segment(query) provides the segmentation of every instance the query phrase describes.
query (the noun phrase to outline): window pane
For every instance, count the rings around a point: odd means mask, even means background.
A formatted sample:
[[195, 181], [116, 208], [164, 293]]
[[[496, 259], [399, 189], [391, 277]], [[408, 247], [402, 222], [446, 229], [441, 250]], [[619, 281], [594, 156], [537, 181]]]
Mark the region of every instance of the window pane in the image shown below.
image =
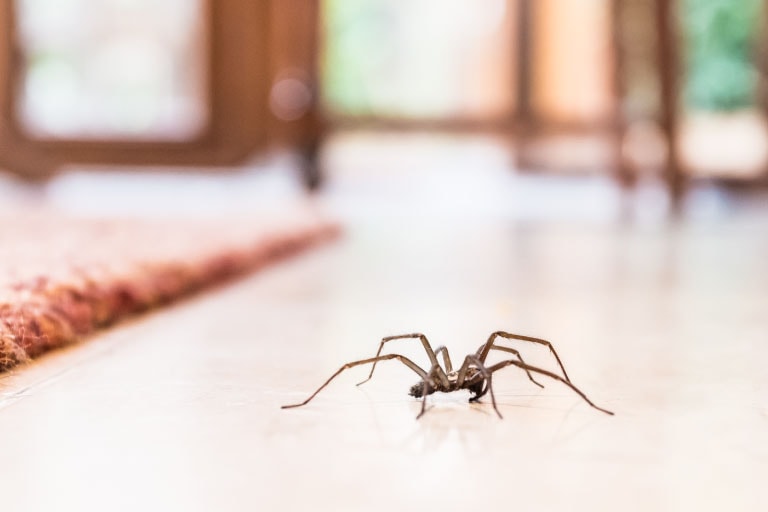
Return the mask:
[[758, 79], [758, 72], [753, 61], [759, 21], [763, 15], [761, 0], [685, 0], [682, 4], [682, 13], [686, 58], [685, 94], [686, 106], [694, 110], [730, 111], [745, 107], [754, 106]]
[[534, 26], [533, 85], [532, 98], [534, 111], [547, 120], [566, 123], [592, 122], [609, 119], [613, 111], [614, 97], [611, 88], [611, 3], [607, 0], [534, 0]]
[[207, 122], [205, 28], [205, 0], [16, 0], [18, 32], [23, 64], [17, 113], [21, 126], [31, 137], [70, 139], [186, 140], [200, 133]]
[[513, 0], [484, 0], [481, 7], [473, 0], [324, 0], [325, 35], [323, 62], [324, 98], [326, 106], [333, 114], [356, 116], [450, 118], [484, 118], [504, 115], [512, 111], [515, 91], [513, 82], [514, 54], [512, 31], [515, 12]]
[[700, 176], [717, 176], [735, 179], [750, 179], [764, 174], [768, 157], [768, 125], [759, 103], [760, 69], [765, 61], [760, 52], [761, 30], [765, 15], [764, 4], [761, 0], [684, 0], [679, 5], [682, 28], [684, 74], [683, 79], [684, 109], [680, 137], [681, 158], [687, 169]]

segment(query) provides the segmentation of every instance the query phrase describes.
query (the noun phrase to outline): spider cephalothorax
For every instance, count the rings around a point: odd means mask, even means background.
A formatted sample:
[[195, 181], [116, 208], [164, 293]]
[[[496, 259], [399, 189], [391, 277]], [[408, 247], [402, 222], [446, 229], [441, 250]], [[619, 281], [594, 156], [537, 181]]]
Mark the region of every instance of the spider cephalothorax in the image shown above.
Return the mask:
[[[357, 385], [367, 382], [372, 376], [378, 361], [397, 359], [407, 366], [420, 376], [422, 380], [410, 388], [409, 395], [422, 399], [422, 407], [417, 419], [424, 414], [426, 405], [426, 396], [438, 391], [445, 393], [466, 389], [473, 395], [469, 400], [473, 403], [489, 392], [494, 409], [500, 418], [502, 417], [497, 407], [492, 386], [492, 373], [508, 366], [515, 366], [525, 371], [530, 381], [539, 386], [544, 387], [533, 378], [533, 373], [546, 376], [565, 384], [585, 400], [591, 407], [613, 416], [611, 411], [598, 407], [592, 402], [571, 382], [559, 357], [553, 346], [546, 340], [498, 331], [491, 334], [486, 342], [478, 348], [477, 352], [466, 356], [464, 362], [458, 371], [454, 371], [447, 348], [441, 346], [433, 350], [426, 337], [421, 333], [392, 336], [383, 338], [375, 357], [347, 363], [336, 372], [305, 401], [297, 404], [283, 406], [283, 408], [291, 408], [305, 405], [311, 400], [337, 376], [345, 370], [359, 365], [373, 363], [369, 377]], [[498, 337], [529, 342], [547, 346], [559, 365], [562, 375], [557, 374], [544, 369], [526, 364], [518, 350], [494, 343]], [[432, 364], [428, 373], [409, 359], [399, 354], [380, 355], [386, 342], [405, 338], [420, 339]], [[496, 350], [512, 354], [515, 358], [502, 361], [487, 367], [485, 362], [490, 350]], [[443, 367], [439, 364], [438, 357], [442, 353]]]
[[467, 388], [473, 396], [468, 400], [473, 402], [478, 400], [486, 393], [488, 389], [486, 385], [487, 380], [483, 379], [473, 384], [468, 384]]

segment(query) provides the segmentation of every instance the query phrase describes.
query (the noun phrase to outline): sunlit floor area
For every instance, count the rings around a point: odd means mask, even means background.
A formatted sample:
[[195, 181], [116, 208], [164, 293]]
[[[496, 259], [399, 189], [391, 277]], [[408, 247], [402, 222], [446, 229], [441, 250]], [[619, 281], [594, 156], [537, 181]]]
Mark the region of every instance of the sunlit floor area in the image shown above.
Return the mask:
[[[692, 190], [680, 219], [667, 221], [664, 191], [652, 184], [625, 195], [608, 177], [546, 176], [513, 172], [511, 153], [495, 140], [421, 136], [371, 138], [347, 134], [326, 147], [327, 186], [310, 201], [342, 222], [346, 231], [336, 242], [160, 311], [136, 319], [0, 377], [0, 489], [4, 510], [289, 510], [592, 510], [760, 510], [764, 502], [764, 476], [768, 471], [768, 275], [768, 199], [759, 193], [746, 196], [702, 184]], [[38, 189], [7, 183], [0, 190], [26, 204], [44, 204], [85, 215], [193, 215], [275, 208], [302, 195], [290, 161], [278, 160], [267, 168], [216, 177], [73, 173]], [[426, 415], [416, 421], [421, 404], [407, 392], [420, 378], [398, 361], [382, 361], [370, 383], [354, 386], [368, 375], [368, 367], [348, 369], [305, 407], [283, 411], [279, 406], [303, 400], [345, 363], [374, 356], [382, 336], [423, 331], [434, 346], [447, 345], [456, 367], [497, 329], [552, 340], [574, 384], [598, 405], [616, 412], [612, 417], [595, 410], [563, 384], [540, 375], [541, 390], [513, 366], [494, 373], [493, 386], [503, 420], [496, 416], [488, 398], [470, 405], [468, 391], [429, 396]], [[527, 342], [508, 342], [531, 364], [558, 371], [549, 352]], [[419, 342], [399, 339], [384, 348], [430, 368]]]

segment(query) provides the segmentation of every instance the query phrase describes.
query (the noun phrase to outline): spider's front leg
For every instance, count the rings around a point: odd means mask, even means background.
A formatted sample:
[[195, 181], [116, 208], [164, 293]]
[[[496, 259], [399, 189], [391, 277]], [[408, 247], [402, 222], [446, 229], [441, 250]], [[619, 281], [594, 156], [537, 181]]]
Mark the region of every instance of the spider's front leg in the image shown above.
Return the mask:
[[492, 373], [508, 366], [513, 365], [527, 371], [531, 371], [558, 381], [569, 387], [592, 407], [600, 411], [609, 415], [614, 415], [614, 413], [608, 410], [595, 405], [583, 392], [569, 381], [558, 375], [549, 371], [522, 363], [516, 360], [508, 360], [497, 363], [486, 370]]
[[[547, 347], [553, 355], [559, 366], [566, 381], [571, 382], [560, 358], [551, 342], [543, 339], [520, 335], [502, 331], [496, 331], [491, 334], [486, 343], [479, 348], [476, 354], [480, 360], [484, 363], [491, 349], [498, 350], [514, 354], [524, 366], [520, 368], [527, 366], [520, 356], [519, 351], [496, 344], [496, 339], [499, 337], [511, 340], [523, 341], [541, 345]], [[531, 377], [531, 372], [526, 369], [529, 379], [541, 387], [544, 387]]]
[[[476, 394], [470, 398], [470, 402], [476, 402], [489, 391], [491, 398], [493, 407], [499, 418], [504, 419], [497, 407], [492, 386], [492, 373], [475, 354], [471, 354], [466, 357], [464, 362], [458, 373], [456, 387], [459, 389], [467, 389]], [[477, 373], [467, 378], [470, 368], [476, 369]]]
[[[491, 348], [501, 351], [507, 352], [513, 354], [521, 363], [526, 364], [520, 352], [512, 348], [501, 346], [495, 345]], [[526, 370], [526, 373], [530, 381], [541, 388], [545, 387], [540, 383], [532, 376], [531, 372]], [[476, 354], [481, 354], [486, 345], [486, 344], [480, 346]], [[478, 356], [478, 357], [484, 364], [485, 359]], [[481, 393], [485, 395], [485, 392]]]

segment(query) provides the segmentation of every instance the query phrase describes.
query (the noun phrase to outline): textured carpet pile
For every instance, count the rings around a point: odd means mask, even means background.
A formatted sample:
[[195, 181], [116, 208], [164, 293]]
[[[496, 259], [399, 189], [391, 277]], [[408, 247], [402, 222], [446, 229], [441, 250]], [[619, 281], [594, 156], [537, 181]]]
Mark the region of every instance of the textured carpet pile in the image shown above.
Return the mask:
[[334, 236], [338, 230], [334, 224], [307, 213], [287, 216], [240, 219], [236, 222], [191, 220], [154, 222], [135, 220], [102, 220], [67, 218], [46, 214], [0, 216], [0, 373], [50, 350], [75, 343], [98, 328], [109, 325], [120, 319], [168, 302], [214, 283], [248, 272]]

